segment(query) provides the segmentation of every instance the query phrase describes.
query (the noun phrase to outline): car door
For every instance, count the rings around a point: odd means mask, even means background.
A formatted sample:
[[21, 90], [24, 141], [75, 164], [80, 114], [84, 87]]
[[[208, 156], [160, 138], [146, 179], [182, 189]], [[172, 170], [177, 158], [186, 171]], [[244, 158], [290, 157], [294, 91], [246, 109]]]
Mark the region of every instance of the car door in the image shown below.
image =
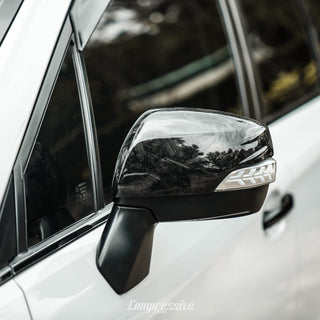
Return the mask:
[[[255, 69], [258, 80], [263, 104], [262, 115], [270, 124], [278, 165], [277, 183], [272, 186], [270, 195], [278, 202], [278, 213], [284, 212], [284, 223], [293, 230], [294, 237], [292, 241], [295, 248], [295, 256], [294, 263], [297, 319], [303, 318], [307, 314], [309, 319], [316, 319], [319, 313], [318, 300], [319, 274], [318, 276], [319, 255], [317, 251], [319, 228], [319, 207], [317, 182], [320, 176], [319, 172], [320, 164], [320, 139], [318, 125], [320, 117], [319, 100], [319, 66], [318, 37], [319, 23], [315, 24], [319, 5], [315, 2], [294, 1], [290, 2], [261, 1], [258, 8], [254, 2], [249, 0], [240, 0], [247, 27], [247, 37], [251, 50], [255, 51], [259, 47], [270, 52], [267, 56], [258, 59], [252, 55]], [[313, 22], [311, 14], [315, 17]]]
[[319, 110], [320, 102], [319, 98], [315, 98], [276, 122], [270, 126], [271, 132], [274, 136], [282, 136], [277, 143], [281, 149], [287, 151], [286, 156], [291, 155], [287, 162], [287, 166], [291, 171], [291, 176], [287, 179], [291, 182], [285, 188], [277, 191], [280, 198], [287, 194], [291, 195], [295, 205], [289, 213], [292, 217], [288, 218], [288, 223], [292, 224], [294, 228], [294, 241], [296, 253], [295, 267], [296, 281], [295, 285], [297, 293], [297, 318], [302, 318], [307, 314], [310, 319], [317, 319], [319, 312], [318, 300], [319, 276], [318, 268], [319, 262], [319, 255], [316, 248], [317, 247], [319, 231], [319, 193], [317, 185], [320, 175], [320, 153], [319, 155], [320, 143], [318, 129], [320, 114]]
[[0, 305], [1, 309], [0, 313], [1, 319], [24, 319], [26, 320], [31, 318], [25, 299], [23, 292], [17, 285], [14, 280], [11, 280], [1, 285], [0, 292], [1, 300]]
[[[156, 228], [150, 273], [139, 285], [122, 295], [116, 294], [99, 272], [96, 265], [96, 251], [106, 218], [111, 208], [109, 187], [116, 155], [126, 132], [139, 114], [150, 107], [182, 106], [205, 107], [246, 114], [244, 95], [239, 84], [239, 66], [234, 64], [218, 9], [212, 2], [160, 2], [136, 1], [132, 7], [114, 0], [102, 21], [106, 28], [99, 26], [83, 54], [87, 66], [98, 136], [102, 176], [97, 176], [99, 164], [95, 146], [93, 120], [84, 70], [84, 62], [71, 34], [68, 19], [59, 40], [36, 104], [15, 168], [19, 223], [25, 223], [23, 218], [26, 211], [27, 247], [11, 264], [16, 274], [15, 280], [24, 292], [33, 319], [80, 319], [175, 318], [205, 319], [220, 318], [267, 318], [276, 313], [279, 317], [291, 319], [295, 311], [293, 280], [294, 276], [292, 234], [289, 227], [278, 224], [267, 230], [263, 230], [263, 212], [250, 216], [226, 220], [162, 223]], [[76, 77], [68, 54], [69, 46], [76, 69]], [[76, 78], [81, 99], [77, 99]], [[99, 198], [103, 192], [104, 202]]]

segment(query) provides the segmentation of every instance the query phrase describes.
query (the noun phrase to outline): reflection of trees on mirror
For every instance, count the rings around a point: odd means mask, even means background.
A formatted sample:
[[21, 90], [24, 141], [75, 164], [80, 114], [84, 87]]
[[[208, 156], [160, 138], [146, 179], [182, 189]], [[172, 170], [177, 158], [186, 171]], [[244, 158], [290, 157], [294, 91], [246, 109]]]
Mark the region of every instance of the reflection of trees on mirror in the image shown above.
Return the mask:
[[[257, 158], [261, 161], [271, 156], [270, 149], [267, 149], [267, 136], [262, 135], [253, 141], [249, 141], [235, 146], [231, 148], [232, 145], [226, 145], [224, 151], [215, 151], [215, 140], [210, 136], [207, 137], [203, 136], [198, 138], [198, 144], [194, 143], [190, 144], [187, 138], [178, 137], [172, 138], [153, 139], [138, 143], [131, 152], [126, 162], [126, 168], [123, 173], [123, 177], [119, 183], [119, 187], [122, 191], [131, 192], [132, 197], [134, 195], [140, 196], [146, 193], [151, 194], [185, 193], [187, 192], [200, 193], [208, 190], [208, 185], [210, 186], [210, 190], [214, 190], [216, 181], [219, 181], [218, 177], [224, 176], [242, 163], [246, 165], [249, 163], [254, 163]], [[211, 139], [213, 142], [209, 151], [204, 152], [201, 147], [202, 139]], [[225, 141], [224, 139], [218, 138], [217, 140]], [[193, 137], [192, 142], [197, 141]]]

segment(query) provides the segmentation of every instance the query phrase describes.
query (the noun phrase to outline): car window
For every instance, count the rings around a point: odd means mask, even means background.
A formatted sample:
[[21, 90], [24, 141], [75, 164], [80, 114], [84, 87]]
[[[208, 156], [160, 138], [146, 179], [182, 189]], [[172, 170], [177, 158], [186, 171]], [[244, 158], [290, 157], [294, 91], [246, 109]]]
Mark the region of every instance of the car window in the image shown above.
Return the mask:
[[28, 242], [29, 246], [50, 236], [77, 221], [93, 211], [90, 171], [89, 172], [81, 110], [71, 55], [68, 53], [62, 66], [37, 138], [25, 174], [25, 185], [27, 216]]
[[[320, 8], [320, 2], [317, 0], [305, 0], [306, 5], [309, 12], [311, 16], [312, 22], [318, 33], [318, 37], [319, 37], [320, 29], [320, 14], [319, 16]], [[318, 50], [320, 50], [319, 48]]]
[[113, 0], [105, 13], [84, 52], [85, 59], [91, 91], [99, 141], [102, 172], [104, 185], [105, 201], [110, 200], [110, 189], [115, 163], [121, 144], [134, 121], [145, 111], [152, 108], [193, 107], [221, 110], [241, 114], [242, 110], [237, 91], [233, 64], [217, 7], [213, 0], [135, 0], [129, 1]]
[[248, 40], [251, 48], [253, 59], [255, 63], [261, 86], [261, 98], [263, 106], [263, 118], [271, 117], [291, 109], [304, 102], [317, 93], [318, 89], [318, 74], [312, 48], [302, 22], [293, 1], [263, 0], [258, 3], [253, 0], [241, 0], [242, 8], [248, 29]]

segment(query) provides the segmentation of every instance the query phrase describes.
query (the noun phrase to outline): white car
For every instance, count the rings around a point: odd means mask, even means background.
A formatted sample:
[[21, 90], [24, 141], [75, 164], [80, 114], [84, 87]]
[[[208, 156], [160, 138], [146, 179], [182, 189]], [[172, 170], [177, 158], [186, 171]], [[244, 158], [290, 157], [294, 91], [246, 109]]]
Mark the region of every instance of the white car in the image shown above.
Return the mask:
[[0, 319], [268, 319], [318, 319], [320, 312], [320, 190], [320, 84], [319, 3], [314, 0], [279, 1], [273, 0], [111, 0], [0, 0], [0, 315]]

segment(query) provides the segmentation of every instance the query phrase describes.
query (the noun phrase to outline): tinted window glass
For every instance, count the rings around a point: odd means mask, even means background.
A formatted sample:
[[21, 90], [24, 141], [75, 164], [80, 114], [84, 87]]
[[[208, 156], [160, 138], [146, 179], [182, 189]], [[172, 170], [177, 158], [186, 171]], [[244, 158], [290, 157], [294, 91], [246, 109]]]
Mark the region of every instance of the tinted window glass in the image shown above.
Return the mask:
[[320, 30], [320, 4], [319, 0], [305, 0], [306, 3], [310, 13], [312, 20], [312, 22], [316, 28], [319, 34]]
[[28, 237], [29, 245], [44, 239], [85, 216], [93, 211], [90, 177], [87, 158], [83, 124], [75, 77], [71, 58], [68, 54], [62, 67], [38, 136], [25, 174], [28, 229]]
[[249, 31], [249, 41], [252, 48], [252, 54], [261, 78], [262, 100], [264, 106], [263, 115], [264, 117], [274, 114], [281, 113], [307, 100], [311, 95], [315, 94], [317, 86], [317, 72], [306, 30], [298, 15], [298, 11], [293, 1], [265, 0], [259, 2], [252, 0], [241, 0], [242, 5]]
[[110, 200], [110, 187], [116, 159], [122, 142], [133, 123], [141, 113], [151, 108], [178, 107], [187, 107], [208, 108], [234, 112], [240, 114], [241, 110], [236, 88], [233, 64], [218, 12], [213, 0], [142, 0], [122, 1], [118, 0], [112, 2], [97, 28], [84, 52], [88, 73], [97, 126], [106, 201]]

